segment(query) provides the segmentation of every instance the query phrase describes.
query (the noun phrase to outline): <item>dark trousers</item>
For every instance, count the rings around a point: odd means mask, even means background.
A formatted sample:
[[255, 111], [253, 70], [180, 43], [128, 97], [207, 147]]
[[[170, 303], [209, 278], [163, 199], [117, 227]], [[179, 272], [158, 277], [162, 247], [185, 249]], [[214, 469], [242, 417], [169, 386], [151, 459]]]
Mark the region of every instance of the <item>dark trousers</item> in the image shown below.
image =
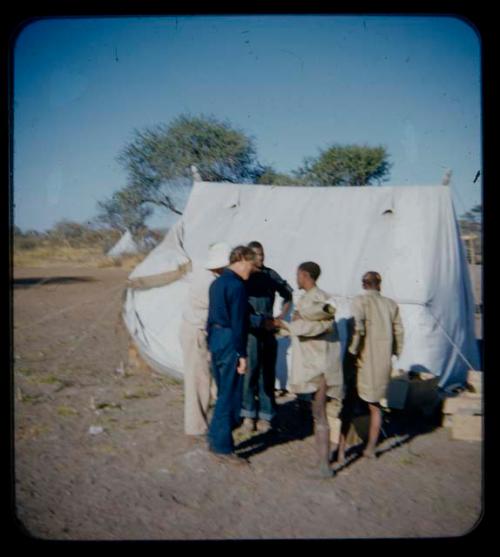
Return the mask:
[[273, 419], [276, 413], [275, 392], [277, 343], [274, 333], [262, 331], [254, 333], [250, 332], [247, 345], [248, 359], [248, 368], [243, 381], [243, 399], [241, 416], [245, 418], [256, 418], [269, 421]]
[[209, 349], [211, 353], [211, 371], [217, 386], [217, 399], [208, 433], [208, 441], [210, 449], [217, 453], [228, 454], [234, 451], [234, 444], [232, 432], [240, 423], [240, 417], [243, 376], [237, 373], [238, 357], [233, 345], [231, 329], [222, 328], [214, 328], [210, 331], [209, 344]]

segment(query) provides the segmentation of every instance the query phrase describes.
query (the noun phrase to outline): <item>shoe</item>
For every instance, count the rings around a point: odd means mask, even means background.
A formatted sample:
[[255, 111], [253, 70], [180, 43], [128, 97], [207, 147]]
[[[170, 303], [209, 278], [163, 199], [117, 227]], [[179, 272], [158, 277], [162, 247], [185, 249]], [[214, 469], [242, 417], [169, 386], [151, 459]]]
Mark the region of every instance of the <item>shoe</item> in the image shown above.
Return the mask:
[[250, 418], [244, 418], [243, 422], [242, 427], [245, 431], [254, 431], [255, 427], [254, 419]]
[[271, 427], [271, 423], [266, 420], [258, 420], [257, 425], [257, 431], [260, 433], [266, 433], [272, 429]]
[[220, 463], [225, 463], [235, 465], [240, 467], [243, 466], [248, 466], [249, 462], [245, 459], [241, 457], [234, 453], [225, 454], [219, 453], [212, 453], [215, 457]]
[[269, 421], [260, 419], [262, 420], [258, 420], [256, 427], [257, 431], [261, 433], [266, 433], [272, 429], [271, 424]]

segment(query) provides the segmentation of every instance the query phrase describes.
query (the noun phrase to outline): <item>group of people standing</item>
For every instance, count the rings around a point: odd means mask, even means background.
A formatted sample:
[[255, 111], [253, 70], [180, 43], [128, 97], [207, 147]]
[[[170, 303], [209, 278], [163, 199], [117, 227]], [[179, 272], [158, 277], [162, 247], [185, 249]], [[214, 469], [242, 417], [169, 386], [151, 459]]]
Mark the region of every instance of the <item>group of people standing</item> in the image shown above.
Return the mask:
[[[276, 415], [275, 387], [277, 347], [277, 337], [288, 336], [291, 341], [291, 366], [288, 379], [288, 388], [293, 394], [310, 394], [320, 475], [327, 478], [333, 474], [330, 462], [330, 434], [326, 408], [328, 398], [343, 399], [346, 393], [344, 382], [340, 343], [335, 318], [335, 308], [328, 294], [316, 285], [322, 271], [317, 263], [309, 261], [298, 265], [296, 278], [298, 288], [304, 291], [291, 314], [293, 289], [276, 271], [264, 265], [265, 255], [263, 245], [256, 241], [232, 249], [225, 243], [210, 245], [208, 259], [203, 268], [194, 271], [181, 329], [181, 341], [184, 359], [185, 401], [185, 434], [207, 438], [210, 451], [222, 459], [237, 464], [247, 463], [235, 453], [233, 431], [239, 427], [251, 431], [267, 432], [273, 428]], [[356, 385], [359, 397], [368, 403], [371, 418], [369, 436], [363, 455], [373, 457], [381, 426], [380, 400], [384, 397], [391, 372], [391, 356], [402, 353], [403, 329], [396, 302], [380, 295], [381, 277], [377, 272], [368, 272], [362, 277], [364, 295], [356, 296], [352, 303], [353, 324], [351, 341], [348, 349], [357, 370]], [[338, 461], [342, 463], [345, 458], [346, 430], [344, 422], [338, 449]], [[281, 310], [276, 317], [273, 313], [277, 293], [282, 299]], [[210, 400], [215, 400], [215, 407], [209, 421]]]

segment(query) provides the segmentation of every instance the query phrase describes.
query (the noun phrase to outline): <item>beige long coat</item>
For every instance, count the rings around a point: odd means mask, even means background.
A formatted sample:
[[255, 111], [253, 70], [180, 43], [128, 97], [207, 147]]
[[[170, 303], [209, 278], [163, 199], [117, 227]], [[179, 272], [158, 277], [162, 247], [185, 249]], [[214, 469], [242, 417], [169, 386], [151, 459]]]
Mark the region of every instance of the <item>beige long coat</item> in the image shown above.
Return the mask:
[[356, 363], [357, 369], [357, 387], [359, 396], [365, 401], [376, 403], [386, 396], [387, 386], [390, 380], [392, 365], [391, 359], [393, 354], [399, 356], [403, 347], [404, 331], [397, 303], [391, 299], [383, 296], [376, 290], [367, 290], [361, 295], [357, 296], [353, 299], [351, 307], [354, 320], [354, 326], [353, 337], [349, 347], [349, 352], [357, 357]]
[[216, 276], [211, 271], [200, 269], [193, 273], [191, 284], [180, 330], [180, 339], [183, 353], [184, 369], [184, 423], [185, 433], [189, 435], [200, 435], [206, 433], [208, 429], [208, 412], [211, 399], [215, 399], [216, 393], [216, 388], [210, 373], [209, 354], [205, 329], [208, 315], [209, 297], [209, 288]]
[[341, 399], [343, 395], [343, 377], [340, 353], [341, 349], [337, 330], [334, 320], [335, 307], [326, 303], [330, 296], [316, 286], [301, 297], [296, 306], [299, 318], [285, 324], [285, 328], [280, 331], [281, 336], [291, 336], [291, 367], [288, 384], [291, 391], [297, 393], [313, 393], [317, 391], [321, 377], [325, 376], [327, 387], [327, 395], [333, 398]]

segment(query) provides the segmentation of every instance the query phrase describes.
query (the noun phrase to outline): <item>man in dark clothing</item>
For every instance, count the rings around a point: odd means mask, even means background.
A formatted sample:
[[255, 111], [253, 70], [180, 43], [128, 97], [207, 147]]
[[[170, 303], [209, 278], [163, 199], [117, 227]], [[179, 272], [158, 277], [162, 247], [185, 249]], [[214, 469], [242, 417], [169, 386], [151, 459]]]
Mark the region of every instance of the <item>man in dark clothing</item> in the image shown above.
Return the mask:
[[263, 246], [258, 242], [249, 242], [248, 247], [255, 252], [257, 269], [250, 277], [246, 284], [250, 306], [253, 313], [265, 319], [264, 326], [253, 326], [253, 319], [249, 329], [247, 350], [248, 354], [248, 369], [243, 382], [243, 398], [241, 415], [244, 419], [243, 427], [248, 430], [253, 430], [257, 419], [257, 431], [266, 432], [271, 428], [271, 423], [276, 413], [275, 390], [277, 343], [272, 326], [274, 301], [277, 292], [283, 300], [282, 312], [277, 319], [283, 319], [290, 307], [292, 300], [292, 289], [284, 279], [274, 270], [264, 265], [264, 253]]
[[234, 454], [234, 444], [232, 432], [239, 424], [240, 420], [242, 385], [242, 379], [247, 369], [247, 342], [250, 314], [250, 310], [245, 283], [255, 268], [255, 253], [245, 246], [238, 246], [232, 250], [229, 260], [230, 264], [211, 285], [209, 291], [209, 306], [207, 323], [208, 345], [211, 356], [211, 370], [217, 386], [217, 400], [208, 433], [208, 441], [210, 450], [225, 459], [237, 463], [246, 462]]

